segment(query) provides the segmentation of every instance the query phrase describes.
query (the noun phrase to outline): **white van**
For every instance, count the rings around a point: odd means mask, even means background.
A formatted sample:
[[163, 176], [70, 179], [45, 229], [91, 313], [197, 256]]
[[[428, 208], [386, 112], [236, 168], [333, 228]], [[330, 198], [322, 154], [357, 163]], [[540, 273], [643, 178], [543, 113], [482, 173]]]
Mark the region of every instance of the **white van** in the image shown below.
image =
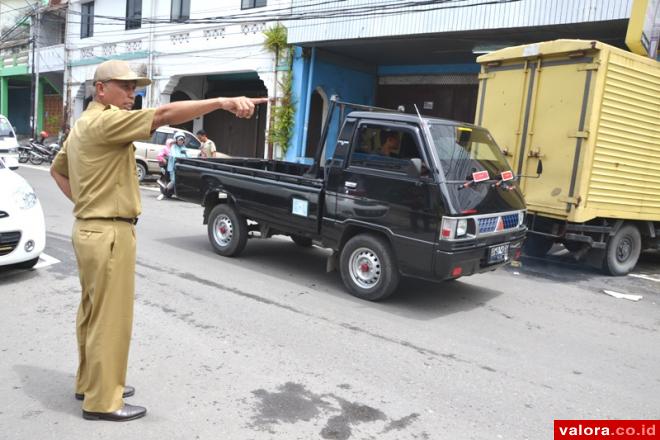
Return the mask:
[[6, 116], [0, 115], [0, 158], [3, 159], [7, 167], [11, 169], [18, 169], [18, 147], [19, 145], [13, 128]]

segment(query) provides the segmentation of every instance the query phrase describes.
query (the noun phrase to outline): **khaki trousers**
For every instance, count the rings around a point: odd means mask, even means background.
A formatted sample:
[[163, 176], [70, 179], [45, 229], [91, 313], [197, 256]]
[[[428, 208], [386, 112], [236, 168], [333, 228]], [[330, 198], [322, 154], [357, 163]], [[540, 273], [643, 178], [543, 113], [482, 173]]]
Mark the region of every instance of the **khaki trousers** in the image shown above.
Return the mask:
[[136, 244], [134, 226], [128, 222], [109, 220], [76, 220], [73, 229], [72, 240], [78, 264], [82, 293], [76, 324], [79, 355], [79, 365], [76, 380], [76, 393], [85, 393], [83, 409], [92, 412], [114, 412], [123, 406], [122, 394], [125, 382], [133, 316]]

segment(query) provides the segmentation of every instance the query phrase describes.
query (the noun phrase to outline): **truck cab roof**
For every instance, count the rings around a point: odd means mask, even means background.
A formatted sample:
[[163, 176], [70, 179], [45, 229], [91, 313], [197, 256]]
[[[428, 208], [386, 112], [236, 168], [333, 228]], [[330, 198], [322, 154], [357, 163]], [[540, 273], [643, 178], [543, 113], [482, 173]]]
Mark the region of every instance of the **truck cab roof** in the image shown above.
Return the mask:
[[[419, 124], [419, 116], [412, 114], [398, 112], [394, 110], [390, 112], [382, 111], [353, 111], [348, 114], [347, 117], [359, 119], [372, 119], [381, 120], [389, 122], [397, 122], [411, 124]], [[427, 122], [438, 123], [444, 125], [464, 126], [471, 127], [476, 127], [475, 125], [463, 122], [440, 118], [426, 116], [422, 115], [422, 119]]]

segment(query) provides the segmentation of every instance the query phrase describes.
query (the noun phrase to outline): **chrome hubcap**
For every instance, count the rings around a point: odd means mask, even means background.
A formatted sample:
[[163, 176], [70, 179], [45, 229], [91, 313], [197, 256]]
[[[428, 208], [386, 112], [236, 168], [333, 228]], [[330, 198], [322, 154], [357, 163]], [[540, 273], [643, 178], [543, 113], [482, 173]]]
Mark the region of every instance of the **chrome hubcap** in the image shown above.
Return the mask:
[[225, 215], [221, 215], [215, 218], [214, 225], [214, 239], [219, 245], [224, 247], [229, 245], [233, 237], [233, 225], [231, 219]]
[[377, 284], [381, 276], [381, 264], [379, 259], [375, 252], [367, 248], [359, 248], [352, 253], [349, 259], [349, 271], [353, 282], [362, 288], [367, 289], [372, 287]]

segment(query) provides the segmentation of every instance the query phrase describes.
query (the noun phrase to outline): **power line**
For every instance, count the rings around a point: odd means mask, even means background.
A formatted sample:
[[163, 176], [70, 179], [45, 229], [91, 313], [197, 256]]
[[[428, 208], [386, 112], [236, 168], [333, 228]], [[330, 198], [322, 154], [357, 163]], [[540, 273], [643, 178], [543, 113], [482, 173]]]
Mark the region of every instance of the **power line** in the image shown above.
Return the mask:
[[[521, 0], [493, 0], [476, 3], [431, 7], [420, 9], [404, 10], [408, 8], [421, 8], [426, 6], [441, 5], [449, 3], [464, 3], [466, 0], [410, 0], [404, 1], [399, 0], [386, 3], [351, 6], [343, 8], [329, 8], [309, 11], [293, 12], [286, 14], [273, 14], [269, 11], [223, 15], [219, 16], [184, 20], [174, 22], [184, 24], [218, 23], [241, 23], [257, 21], [293, 21], [340, 17], [353, 17], [369, 15], [379, 15], [402, 14], [424, 12], [441, 9], [451, 9], [472, 7], [493, 4], [516, 2]], [[117, 16], [99, 15], [94, 14], [93, 17], [123, 23], [136, 21], [137, 19]], [[174, 23], [168, 18], [141, 18], [140, 22], [144, 24], [170, 24]], [[315, 6], [337, 3], [337, 0], [326, 0], [313, 5]], [[82, 16], [82, 12], [70, 10], [70, 14]], [[114, 23], [97, 23], [101, 25], [111, 25]]]
[[[400, 10], [401, 5], [408, 6], [412, 4], [419, 6], [460, 2], [465, 0], [426, 0], [423, 4], [418, 1], [404, 3], [398, 2], [385, 4], [385, 12], [382, 7], [374, 9], [373, 5], [368, 9], [350, 13], [343, 12], [311, 17], [308, 15], [296, 18], [295, 21], [302, 22], [322, 18], [331, 18], [333, 24], [350, 22], [371, 16], [397, 15], [413, 13], [418, 13], [441, 9], [472, 7], [484, 5], [497, 4], [516, 2], [521, 0], [494, 0], [464, 5], [447, 5], [428, 8], [403, 11], [399, 10], [389, 11], [393, 6]], [[203, 24], [226, 25], [251, 23], [256, 20], [243, 20], [231, 22], [225, 22], [214, 19], [198, 19], [194, 21], [190, 20], [180, 24]], [[266, 19], [258, 21], [285, 21], [289, 29], [295, 29], [307, 27], [313, 25], [307, 22], [299, 25], [291, 23], [291, 19], [287, 20], [278, 15], [276, 19]], [[126, 35], [127, 31], [120, 29], [95, 32], [95, 35], [102, 36]], [[149, 34], [149, 28], [145, 28], [143, 32], [128, 31], [133, 39]], [[160, 29], [172, 26], [172, 23], [160, 24], [150, 23], [153, 28]], [[186, 32], [189, 28], [179, 27], [169, 34], [176, 34]], [[89, 38], [85, 38], [86, 41], [97, 41], [102, 44], [110, 42]], [[100, 25], [119, 26], [115, 23], [94, 23]], [[236, 35], [244, 32], [236, 32], [226, 33], [223, 35]], [[325, 1], [317, 4], [326, 4], [331, 2]], [[69, 23], [79, 23], [70, 20]], [[125, 21], [125, 18], [117, 18]], [[83, 47], [79, 43], [77, 47]]]

